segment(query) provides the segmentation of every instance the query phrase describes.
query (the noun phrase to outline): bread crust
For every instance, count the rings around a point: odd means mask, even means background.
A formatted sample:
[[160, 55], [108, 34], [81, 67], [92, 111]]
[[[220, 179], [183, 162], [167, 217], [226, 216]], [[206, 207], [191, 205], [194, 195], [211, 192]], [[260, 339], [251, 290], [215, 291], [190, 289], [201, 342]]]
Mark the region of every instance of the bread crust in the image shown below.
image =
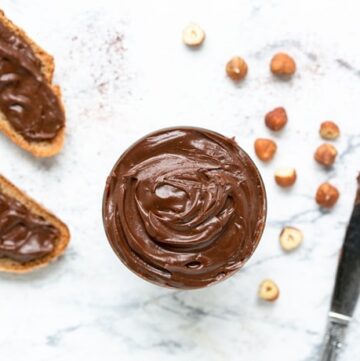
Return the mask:
[[[23, 149], [38, 157], [50, 157], [59, 153], [63, 146], [65, 134], [65, 127], [63, 127], [53, 139], [49, 141], [34, 142], [26, 140], [21, 134], [16, 131], [7, 119], [5, 115], [0, 110], [0, 130], [16, 144]], [[53, 57], [44, 50], [31, 39], [27, 35], [22, 29], [18, 27], [5, 16], [4, 12], [0, 10], [0, 22], [16, 34], [25, 40], [30, 46], [36, 56], [41, 62], [41, 70], [51, 88], [57, 97], [64, 113], [65, 113], [64, 106], [61, 95], [60, 87], [52, 84], [53, 75], [55, 66]]]
[[0, 272], [17, 273], [26, 273], [46, 266], [57, 258], [63, 254], [70, 240], [70, 233], [68, 227], [63, 222], [50, 212], [22, 191], [0, 174], [0, 191], [6, 195], [11, 197], [19, 201], [27, 207], [32, 213], [40, 216], [53, 225], [59, 232], [59, 237], [56, 241], [54, 249], [51, 253], [39, 259], [23, 263], [15, 261], [5, 257], [0, 258]]

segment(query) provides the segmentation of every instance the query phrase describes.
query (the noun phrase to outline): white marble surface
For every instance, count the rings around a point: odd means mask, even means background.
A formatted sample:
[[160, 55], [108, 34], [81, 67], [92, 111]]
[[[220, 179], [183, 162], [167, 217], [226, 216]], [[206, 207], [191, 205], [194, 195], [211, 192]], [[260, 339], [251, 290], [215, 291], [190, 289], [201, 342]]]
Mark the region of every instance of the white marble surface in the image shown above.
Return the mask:
[[[0, 359], [12, 361], [125, 360], [133, 361], [154, 360], [260, 360], [312, 361], [317, 359], [332, 289], [338, 254], [354, 197], [356, 172], [360, 170], [360, 134], [359, 101], [360, 92], [359, 9], [358, 1], [223, 0], [86, 1], [2, 0], [1, 5], [7, 14], [56, 57], [56, 79], [62, 86], [68, 116], [66, 145], [61, 155], [51, 160], [33, 159], [0, 135], [0, 171], [66, 221], [72, 232], [71, 245], [63, 258], [46, 269], [26, 276], [0, 276]], [[181, 124], [208, 127], [236, 139], [253, 156], [252, 144], [256, 137], [270, 135], [263, 123], [263, 114], [279, 104], [287, 108], [290, 120], [286, 130], [276, 136], [280, 152], [269, 166], [259, 165], [267, 186], [269, 206], [268, 224], [260, 246], [247, 266], [231, 279], [208, 289], [187, 292], [163, 289], [147, 283], [133, 275], [118, 261], [106, 241], [101, 221], [101, 201], [105, 178], [117, 157], [134, 141], [151, 130]], [[342, 127], [342, 136], [336, 143], [340, 153], [336, 166], [330, 171], [323, 170], [313, 162], [313, 151], [320, 142], [318, 128], [321, 120], [335, 119]], [[282, 50], [292, 53], [298, 64], [298, 72], [291, 82], [278, 81], [269, 74], [268, 63], [273, 53]], [[313, 199], [318, 183], [329, 179], [341, 189], [341, 200], [329, 214], [320, 212]], [[305, 232], [304, 246], [292, 254], [283, 254], [278, 243], [278, 233], [285, 223], [299, 227]], [[181, 44], [181, 30], [190, 21], [196, 21], [206, 30], [207, 37], [204, 47], [194, 52]], [[243, 84], [236, 86], [224, 75], [224, 64], [234, 54], [242, 55], [249, 63], [249, 75]], [[274, 168], [282, 165], [296, 166], [299, 176], [296, 186], [288, 192], [278, 189], [272, 180]], [[256, 295], [258, 283], [268, 277], [275, 279], [281, 287], [281, 296], [275, 304], [259, 303]], [[341, 360], [354, 361], [360, 353], [359, 307], [347, 338], [347, 346]]]

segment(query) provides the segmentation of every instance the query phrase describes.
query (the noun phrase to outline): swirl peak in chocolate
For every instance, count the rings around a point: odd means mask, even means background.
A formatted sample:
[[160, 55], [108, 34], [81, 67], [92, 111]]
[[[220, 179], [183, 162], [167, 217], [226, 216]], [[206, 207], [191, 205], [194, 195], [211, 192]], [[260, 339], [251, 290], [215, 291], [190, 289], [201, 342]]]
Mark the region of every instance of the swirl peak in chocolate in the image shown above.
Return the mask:
[[211, 131], [199, 128], [181, 127], [160, 130], [145, 137], [129, 148], [116, 163], [107, 181], [104, 195], [103, 208], [104, 227], [111, 245], [122, 261], [133, 271], [140, 276], [159, 285], [181, 288], [200, 288], [219, 281], [229, 276], [239, 269], [253, 253], [260, 239], [264, 228], [266, 215], [266, 199], [264, 186], [258, 171], [251, 159], [233, 140]]

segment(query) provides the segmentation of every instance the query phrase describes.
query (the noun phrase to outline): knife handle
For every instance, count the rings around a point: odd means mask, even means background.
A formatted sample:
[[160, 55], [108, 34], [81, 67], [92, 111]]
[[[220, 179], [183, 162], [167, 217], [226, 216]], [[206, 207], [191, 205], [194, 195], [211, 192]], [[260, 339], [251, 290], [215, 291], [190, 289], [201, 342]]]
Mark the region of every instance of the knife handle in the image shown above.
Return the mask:
[[343, 345], [346, 327], [348, 325], [331, 321], [330, 321], [328, 325], [327, 331], [325, 337], [324, 346], [321, 358], [321, 361], [333, 361], [337, 360], [337, 356], [338, 356]]
[[346, 233], [337, 270], [336, 279], [331, 305], [331, 311], [343, 315], [352, 316], [360, 293], [360, 202], [354, 207], [350, 221]]

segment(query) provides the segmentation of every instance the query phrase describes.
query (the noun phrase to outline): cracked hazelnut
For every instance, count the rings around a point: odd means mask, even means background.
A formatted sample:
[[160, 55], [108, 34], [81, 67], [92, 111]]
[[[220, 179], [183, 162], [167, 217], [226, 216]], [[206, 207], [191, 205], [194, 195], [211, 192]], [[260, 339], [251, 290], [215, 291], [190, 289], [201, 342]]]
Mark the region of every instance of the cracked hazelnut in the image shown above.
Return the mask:
[[338, 200], [340, 194], [337, 188], [329, 183], [327, 182], [322, 184], [321, 184], [317, 190], [315, 198], [317, 203], [322, 207], [326, 208], [330, 208], [334, 206]]
[[322, 165], [326, 166], [327, 167], [332, 166], [335, 161], [337, 155], [337, 151], [335, 147], [333, 145], [326, 143], [324, 143], [318, 147], [314, 155], [315, 160]]
[[278, 185], [282, 187], [288, 187], [292, 186], [295, 182], [297, 178], [296, 170], [293, 168], [280, 168], [282, 169], [278, 169], [275, 173], [275, 180]]
[[274, 131], [278, 131], [284, 128], [288, 120], [287, 114], [285, 109], [282, 107], [277, 107], [265, 115], [265, 123], [268, 128]]
[[303, 240], [303, 233], [298, 229], [294, 227], [286, 226], [288, 227], [284, 227], [280, 234], [279, 238], [281, 247], [286, 251], [291, 251], [299, 247]]
[[287, 54], [285, 53], [276, 53], [271, 60], [270, 67], [272, 73], [276, 75], [283, 76], [290, 76], [294, 74], [296, 70], [296, 64], [293, 58]]
[[340, 134], [340, 130], [336, 123], [335, 123], [331, 121], [326, 121], [322, 123], [321, 124], [320, 129], [319, 131], [320, 135], [323, 139], [332, 140], [336, 139], [338, 138]]
[[226, 68], [226, 72], [227, 74], [231, 79], [235, 81], [239, 81], [241, 80], [247, 75], [248, 67], [244, 59], [240, 58], [242, 57], [234, 57], [227, 63]]
[[274, 301], [278, 298], [280, 293], [279, 288], [275, 282], [269, 279], [265, 279], [267, 280], [262, 281], [259, 287], [258, 294], [261, 299], [267, 301]]
[[277, 145], [276, 144], [273, 140], [264, 138], [259, 138], [255, 140], [254, 146], [255, 152], [259, 159], [263, 161], [269, 161], [273, 158], [275, 154], [277, 149]]
[[205, 39], [205, 34], [204, 32], [198, 25], [194, 24], [189, 24], [183, 31], [183, 41], [186, 45], [191, 46], [198, 46], [202, 44]]

